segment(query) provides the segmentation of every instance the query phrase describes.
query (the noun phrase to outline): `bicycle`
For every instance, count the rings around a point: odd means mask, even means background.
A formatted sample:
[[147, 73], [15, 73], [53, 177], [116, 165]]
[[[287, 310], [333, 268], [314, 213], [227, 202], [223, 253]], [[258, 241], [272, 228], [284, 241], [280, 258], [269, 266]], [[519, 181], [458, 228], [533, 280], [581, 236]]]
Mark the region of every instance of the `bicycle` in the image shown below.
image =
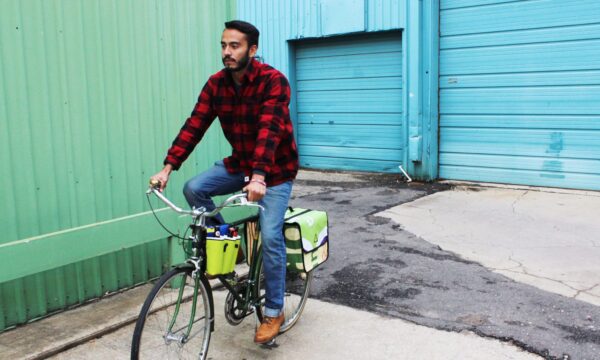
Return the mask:
[[[211, 334], [214, 330], [214, 305], [211, 286], [206, 275], [206, 250], [207, 232], [206, 219], [215, 216], [224, 208], [235, 206], [261, 206], [247, 201], [246, 194], [238, 194], [230, 197], [209, 213], [204, 208], [184, 210], [176, 206], [159, 191], [157, 184], [151, 184], [145, 195], [153, 194], [175, 212], [193, 217], [190, 226], [192, 236], [183, 240], [182, 244], [188, 257], [185, 262], [174, 266], [157, 280], [145, 301], [140, 312], [133, 335], [131, 351], [131, 359], [149, 358], [165, 359], [176, 358], [206, 359], [210, 342]], [[224, 306], [226, 321], [232, 325], [238, 325], [247, 317], [254, 314], [259, 324], [262, 320], [265, 299], [264, 288], [264, 278], [262, 266], [262, 248], [259, 240], [250, 243], [249, 239], [244, 239], [246, 257], [250, 257], [248, 274], [239, 275], [234, 272], [216, 277], [228, 291]], [[286, 271], [286, 287], [284, 297], [284, 308], [285, 320], [280, 329], [280, 334], [289, 330], [298, 320], [303, 310], [309, 295], [312, 274]], [[245, 235], [252, 233], [258, 234], [258, 214], [232, 223], [231, 226], [243, 226]]]

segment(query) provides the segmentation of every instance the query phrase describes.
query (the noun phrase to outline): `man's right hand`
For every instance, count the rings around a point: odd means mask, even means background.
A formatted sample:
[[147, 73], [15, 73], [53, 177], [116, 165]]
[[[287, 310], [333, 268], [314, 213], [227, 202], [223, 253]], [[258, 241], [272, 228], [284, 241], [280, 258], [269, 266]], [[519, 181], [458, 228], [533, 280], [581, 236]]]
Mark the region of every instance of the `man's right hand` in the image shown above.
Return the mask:
[[154, 175], [150, 177], [150, 180], [160, 181], [160, 186], [159, 190], [162, 192], [166, 187], [169, 179], [170, 173], [171, 173], [173, 169], [171, 164], [166, 164], [164, 168], [161, 171]]

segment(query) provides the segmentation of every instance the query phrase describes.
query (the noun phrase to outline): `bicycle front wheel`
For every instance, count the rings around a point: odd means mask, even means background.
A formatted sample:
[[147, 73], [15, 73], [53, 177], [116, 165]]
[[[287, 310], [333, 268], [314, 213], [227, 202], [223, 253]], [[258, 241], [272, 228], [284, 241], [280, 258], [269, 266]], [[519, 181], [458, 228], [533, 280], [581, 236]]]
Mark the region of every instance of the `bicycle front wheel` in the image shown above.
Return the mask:
[[[210, 296], [206, 287], [207, 281], [199, 276], [196, 280], [191, 277], [191, 269], [179, 269], [175, 268], [161, 276], [152, 289], [143, 305], [134, 331], [131, 352], [131, 359], [206, 359], [211, 335], [212, 306], [210, 306]], [[197, 296], [193, 295], [197, 290]]]
[[[280, 328], [280, 334], [288, 331], [298, 320], [303, 311], [309, 296], [311, 281], [312, 283], [312, 273], [286, 271], [286, 280], [284, 292], [284, 302], [283, 311], [285, 319]], [[256, 273], [259, 274], [255, 277], [257, 284], [255, 288], [255, 299], [260, 299], [260, 306], [257, 310], [257, 315], [260, 321], [262, 322], [264, 312], [265, 298], [264, 272], [263, 271], [262, 259], [259, 259]]]

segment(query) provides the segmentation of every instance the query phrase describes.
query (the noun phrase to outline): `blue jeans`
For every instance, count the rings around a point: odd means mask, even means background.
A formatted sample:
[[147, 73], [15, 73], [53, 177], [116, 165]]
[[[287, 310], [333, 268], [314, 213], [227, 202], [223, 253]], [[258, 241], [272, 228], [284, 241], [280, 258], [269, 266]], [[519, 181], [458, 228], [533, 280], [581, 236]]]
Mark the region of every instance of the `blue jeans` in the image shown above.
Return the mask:
[[[292, 181], [267, 188], [266, 194], [259, 203], [265, 209], [259, 211], [259, 217], [261, 233], [266, 296], [265, 315], [271, 317], [279, 316], [283, 307], [286, 267], [286, 248], [282, 230], [284, 221], [284, 217], [292, 190]], [[215, 205], [211, 198], [213, 196], [229, 194], [240, 190], [245, 186], [244, 173], [228, 173], [222, 161], [217, 161], [213, 167], [189, 180], [184, 187], [184, 195], [190, 206], [204, 207], [209, 211], [214, 209]], [[214, 225], [225, 222], [220, 215], [212, 219], [207, 219], [207, 225]]]

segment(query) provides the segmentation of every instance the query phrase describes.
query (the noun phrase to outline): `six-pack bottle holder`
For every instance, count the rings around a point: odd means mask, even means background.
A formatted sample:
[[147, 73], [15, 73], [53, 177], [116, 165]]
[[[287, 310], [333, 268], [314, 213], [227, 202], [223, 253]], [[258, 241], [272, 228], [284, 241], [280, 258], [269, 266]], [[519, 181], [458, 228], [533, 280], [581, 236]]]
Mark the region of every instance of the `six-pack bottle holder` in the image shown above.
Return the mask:
[[235, 265], [240, 244], [241, 238], [238, 232], [238, 228], [226, 224], [213, 227], [207, 227], [206, 249], [207, 261], [206, 273], [212, 275], [221, 275], [233, 272]]

